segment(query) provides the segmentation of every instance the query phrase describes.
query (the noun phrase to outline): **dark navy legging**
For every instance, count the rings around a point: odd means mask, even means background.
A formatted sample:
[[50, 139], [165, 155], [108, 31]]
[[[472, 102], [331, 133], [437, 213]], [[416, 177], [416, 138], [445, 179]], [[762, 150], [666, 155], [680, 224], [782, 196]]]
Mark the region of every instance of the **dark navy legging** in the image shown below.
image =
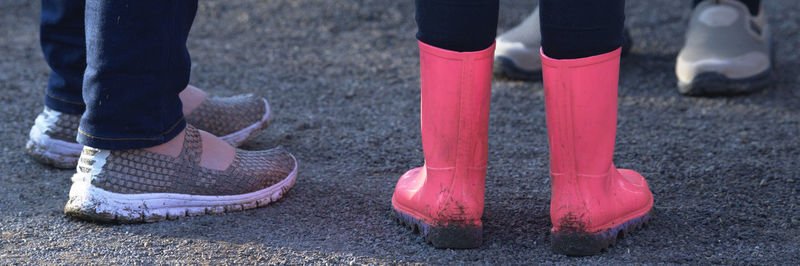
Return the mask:
[[[545, 54], [558, 59], [584, 57], [612, 51], [621, 46], [624, 17], [624, 0], [540, 0], [542, 43]], [[499, 0], [416, 0], [416, 18], [418, 29], [417, 38], [423, 42], [441, 48], [456, 51], [476, 51], [488, 48], [493, 43], [496, 34]]]
[[[621, 46], [624, 23], [624, 0], [541, 0], [539, 4], [542, 48], [545, 54], [555, 59], [569, 59], [587, 57], [612, 51]], [[456, 51], [476, 51], [488, 48], [494, 40], [496, 33], [498, 0], [416, 0], [416, 19], [418, 27], [417, 38], [421, 41], [440, 48]], [[760, 0], [741, 0], [753, 14], [757, 14]], [[694, 0], [696, 5], [701, 0]]]

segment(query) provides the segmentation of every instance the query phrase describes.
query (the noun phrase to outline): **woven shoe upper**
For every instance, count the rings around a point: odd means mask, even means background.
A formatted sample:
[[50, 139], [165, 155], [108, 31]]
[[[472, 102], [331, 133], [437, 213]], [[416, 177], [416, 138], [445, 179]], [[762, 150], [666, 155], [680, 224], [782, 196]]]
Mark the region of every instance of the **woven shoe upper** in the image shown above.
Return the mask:
[[228, 97], [215, 97], [207, 98], [194, 110], [186, 117], [187, 122], [216, 136], [224, 136], [247, 127], [261, 120], [266, 112], [266, 107], [263, 98], [257, 97], [251, 94]]
[[69, 142], [76, 142], [76, 137], [78, 133], [78, 128], [81, 116], [77, 115], [68, 114], [56, 111], [47, 107], [45, 107], [43, 111], [38, 116], [35, 121], [34, 127], [38, 127], [41, 132], [53, 139], [61, 140]]
[[188, 124], [182, 153], [176, 158], [143, 150], [123, 150], [113, 151], [96, 149], [88, 147], [84, 148], [77, 171], [89, 174], [92, 185], [107, 191], [126, 194], [151, 193], [171, 193], [195, 195], [232, 195], [248, 193], [269, 187], [288, 177], [295, 167], [295, 160], [289, 153], [280, 148], [263, 151], [246, 151], [237, 149], [233, 162], [226, 170], [217, 170], [205, 168], [199, 165], [202, 148], [199, 130]]

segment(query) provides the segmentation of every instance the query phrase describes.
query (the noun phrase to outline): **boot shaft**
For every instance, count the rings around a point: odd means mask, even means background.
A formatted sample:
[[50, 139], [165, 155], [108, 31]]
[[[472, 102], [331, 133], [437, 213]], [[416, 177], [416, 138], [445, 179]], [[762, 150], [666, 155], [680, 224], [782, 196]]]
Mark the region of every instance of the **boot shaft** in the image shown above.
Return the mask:
[[616, 240], [618, 232], [626, 231], [639, 226], [647, 220], [653, 205], [653, 198], [645, 179], [635, 171], [616, 168], [613, 163], [617, 115], [617, 101], [620, 49], [588, 58], [564, 60], [549, 58], [541, 52], [550, 156], [551, 196], [550, 216], [553, 227], [551, 231], [551, 243], [554, 252], [572, 255], [588, 255], [598, 253]]
[[615, 210], [613, 194], [618, 185], [614, 184], [617, 171], [613, 164], [617, 111], [617, 93], [620, 49], [611, 52], [587, 58], [563, 60], [552, 59], [542, 54], [546, 112], [550, 151], [551, 201], [551, 219], [556, 229], [584, 231], [605, 224], [614, 217]]
[[438, 48], [419, 42], [420, 52], [421, 92], [421, 122], [422, 142], [425, 159], [425, 167], [411, 170], [401, 177], [395, 190], [393, 204], [396, 209], [431, 224], [448, 224], [455, 221], [464, 224], [479, 224], [483, 212], [488, 150], [488, 126], [491, 86], [491, 73], [493, 58], [494, 45], [484, 50], [473, 52], [456, 52]]
[[488, 148], [488, 126], [491, 90], [491, 75], [494, 45], [484, 50], [472, 52], [455, 52], [435, 47], [419, 42], [420, 52], [421, 94], [421, 124], [422, 140], [427, 176], [425, 185], [438, 193], [437, 203], [440, 215], [447, 217], [481, 217], [483, 209]]
[[617, 97], [620, 51], [618, 49], [612, 52], [591, 57], [578, 59], [559, 60], [550, 58], [542, 53], [546, 112], [550, 151], [550, 168], [552, 173], [563, 174], [571, 176], [580, 175], [597, 175], [606, 174], [613, 161], [617, 116]]
[[427, 167], [436, 168], [456, 168], [456, 175], [464, 174], [467, 168], [485, 168], [488, 154], [488, 126], [491, 86], [491, 73], [494, 45], [485, 50], [473, 52], [455, 52], [437, 48], [419, 41], [420, 51], [421, 94], [421, 121], [422, 143]]

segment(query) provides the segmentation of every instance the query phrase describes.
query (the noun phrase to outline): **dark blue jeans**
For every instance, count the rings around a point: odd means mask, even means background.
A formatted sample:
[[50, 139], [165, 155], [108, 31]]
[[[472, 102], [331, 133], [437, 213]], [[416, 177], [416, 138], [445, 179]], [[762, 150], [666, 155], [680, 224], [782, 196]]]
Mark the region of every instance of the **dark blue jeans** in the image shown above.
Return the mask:
[[158, 0], [71, 0], [58, 1], [42, 0], [41, 45], [47, 61], [52, 70], [46, 91], [45, 103], [49, 108], [66, 113], [82, 115], [77, 141], [87, 146], [104, 149], [137, 149], [161, 144], [177, 136], [185, 127], [181, 102], [178, 95], [188, 84], [191, 61], [185, 44], [197, 9], [197, 0], [164, 1]]
[[81, 92], [84, 71], [86, 66], [86, 45], [84, 31], [84, 0], [67, 0], [63, 1], [55, 0], [43, 0], [40, 25], [40, 41], [44, 56], [51, 70], [45, 96], [45, 105], [52, 109], [69, 114], [83, 114], [85, 107]]

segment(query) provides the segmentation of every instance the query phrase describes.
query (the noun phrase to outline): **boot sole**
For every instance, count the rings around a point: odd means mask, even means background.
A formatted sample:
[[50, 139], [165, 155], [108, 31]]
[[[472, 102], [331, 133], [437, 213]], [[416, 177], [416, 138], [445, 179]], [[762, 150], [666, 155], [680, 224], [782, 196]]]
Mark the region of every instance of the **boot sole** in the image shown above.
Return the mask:
[[679, 92], [684, 95], [693, 96], [724, 96], [753, 93], [762, 89], [768, 86], [772, 83], [771, 72], [771, 67], [763, 72], [748, 78], [738, 79], [730, 79], [719, 73], [709, 72], [699, 74], [690, 82], [678, 82]]
[[285, 178], [272, 186], [253, 192], [236, 195], [222, 195], [218, 196], [204, 195], [194, 195], [170, 193], [157, 193], [125, 194], [110, 192], [94, 186], [83, 176], [73, 175], [73, 184], [70, 191], [69, 200], [64, 209], [66, 215], [80, 219], [98, 222], [121, 223], [134, 223], [155, 222], [189, 216], [196, 216], [206, 214], [217, 214], [235, 212], [265, 206], [280, 199], [295, 183], [297, 176], [297, 162], [295, 158], [295, 165], [293, 171]]
[[599, 254], [615, 244], [618, 238], [622, 238], [627, 235], [643, 227], [648, 222], [651, 217], [651, 211], [644, 215], [630, 220], [620, 225], [598, 233], [574, 232], [552, 232], [550, 237], [552, 252], [572, 256], [585, 256]]
[[433, 226], [425, 223], [411, 216], [393, 208], [394, 217], [402, 224], [409, 228], [414, 232], [418, 232], [422, 235], [424, 240], [435, 248], [444, 249], [469, 249], [479, 247], [482, 243], [482, 225], [453, 224], [446, 226]]

